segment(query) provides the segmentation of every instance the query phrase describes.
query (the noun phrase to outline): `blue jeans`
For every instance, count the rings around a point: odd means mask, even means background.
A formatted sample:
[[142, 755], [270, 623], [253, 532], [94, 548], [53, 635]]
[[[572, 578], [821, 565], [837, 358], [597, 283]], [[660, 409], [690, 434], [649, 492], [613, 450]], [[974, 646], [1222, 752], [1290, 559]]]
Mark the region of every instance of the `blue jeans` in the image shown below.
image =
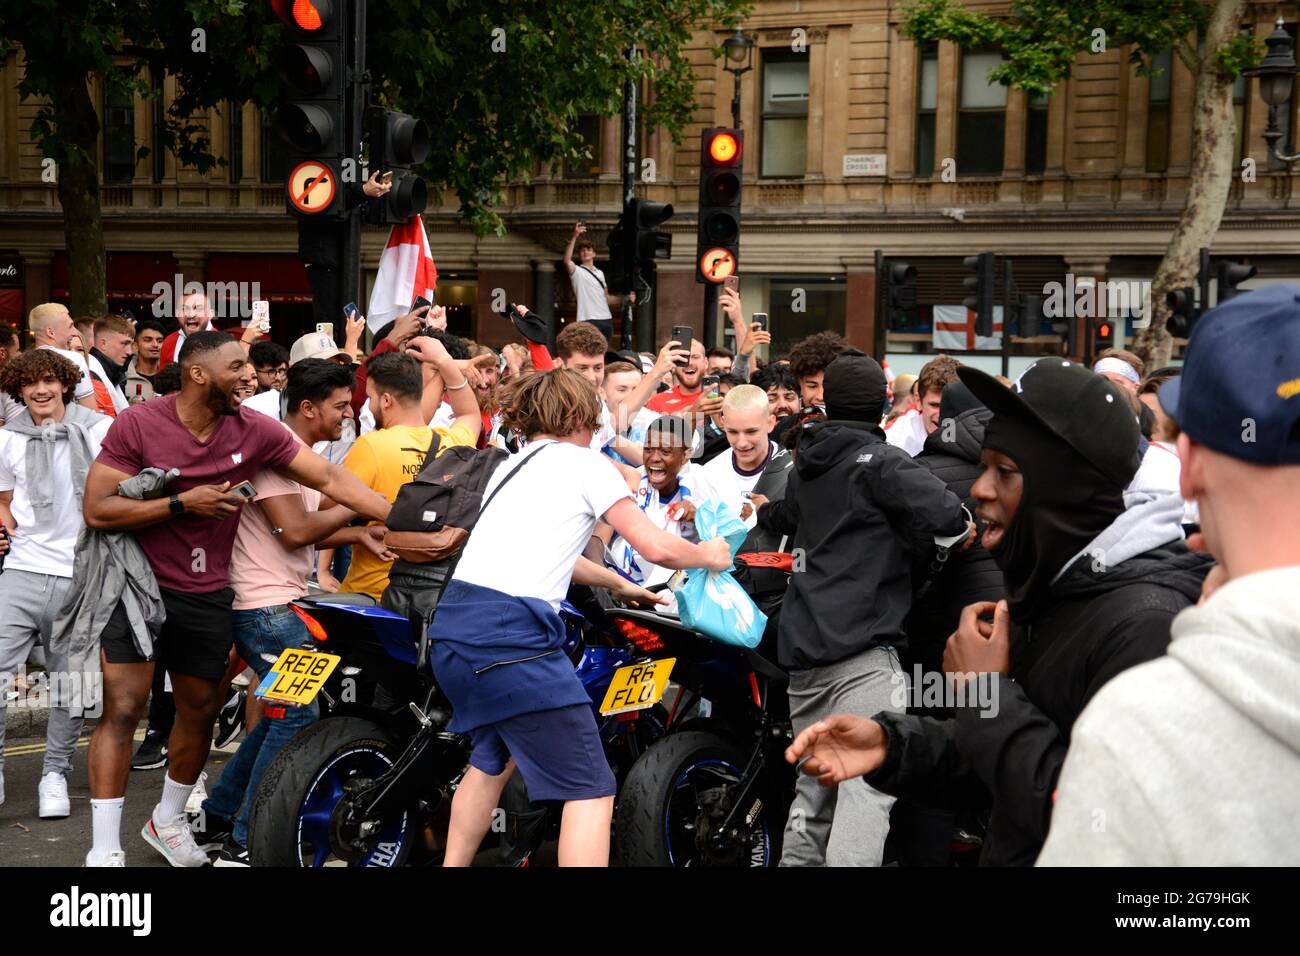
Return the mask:
[[[247, 846], [249, 813], [254, 795], [265, 771], [280, 750], [302, 729], [316, 720], [320, 711], [316, 701], [306, 707], [285, 708], [283, 717], [264, 716], [242, 742], [233, 757], [224, 767], [220, 779], [202, 806], [204, 813], [233, 821], [233, 840], [241, 846]], [[243, 660], [262, 678], [270, 671], [272, 662], [261, 658], [264, 653], [276, 658], [285, 648], [299, 648], [309, 645], [310, 637], [305, 625], [285, 604], [258, 609], [233, 611], [234, 643]]]

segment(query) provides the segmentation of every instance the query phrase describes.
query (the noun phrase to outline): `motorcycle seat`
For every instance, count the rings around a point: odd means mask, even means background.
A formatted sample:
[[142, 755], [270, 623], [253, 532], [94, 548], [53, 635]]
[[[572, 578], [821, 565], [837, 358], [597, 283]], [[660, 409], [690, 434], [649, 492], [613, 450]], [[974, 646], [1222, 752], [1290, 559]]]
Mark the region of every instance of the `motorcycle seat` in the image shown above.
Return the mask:
[[373, 607], [378, 606], [378, 602], [365, 593], [333, 593], [324, 592], [317, 594], [309, 594], [305, 600], [321, 605], [335, 605]]

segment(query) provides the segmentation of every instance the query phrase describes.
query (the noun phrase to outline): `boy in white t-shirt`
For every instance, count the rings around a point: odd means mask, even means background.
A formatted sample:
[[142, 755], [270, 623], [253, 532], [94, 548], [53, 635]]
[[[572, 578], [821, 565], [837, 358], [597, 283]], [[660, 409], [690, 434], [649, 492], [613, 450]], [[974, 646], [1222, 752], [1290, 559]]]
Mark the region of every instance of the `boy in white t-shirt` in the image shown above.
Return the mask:
[[[641, 469], [642, 477], [634, 498], [637, 505], [655, 527], [689, 541], [698, 541], [693, 522], [695, 510], [689, 461], [691, 428], [686, 420], [676, 416], [661, 416], [651, 423], [644, 437], [645, 466]], [[632, 544], [618, 534], [612, 534], [608, 549], [618, 569], [637, 584], [652, 586], [667, 581], [672, 572], [653, 563], [637, 552]]]
[[[3, 754], [6, 696], [38, 637], [45, 648], [47, 672], [61, 681], [70, 679], [66, 660], [49, 646], [53, 623], [70, 590], [76, 542], [83, 525], [81, 498], [88, 472], [113, 419], [75, 404], [65, 404], [65, 394], [72, 394], [83, 373], [80, 368], [49, 348], [20, 354], [0, 369], [0, 389], [24, 407], [0, 428], [0, 518], [6, 533], [0, 544], [5, 570], [0, 576], [0, 805], [4, 802]], [[67, 688], [52, 684], [45, 754], [39, 788], [39, 817], [68, 817], [70, 809], [66, 780], [83, 720], [58, 701]]]
[[615, 782], [603, 754], [590, 700], [563, 650], [564, 627], [556, 612], [571, 583], [595, 583], [581, 574], [580, 556], [602, 518], [650, 560], [668, 567], [722, 570], [730, 565], [730, 552], [722, 538], [694, 545], [655, 527], [635, 505], [613, 462], [589, 447], [601, 406], [592, 387], [570, 371], [558, 369], [522, 378], [505, 411], [507, 425], [528, 442], [522, 452], [498, 466], [487, 485], [480, 515], [438, 606], [430, 631], [432, 665], [439, 685], [453, 705], [452, 732], [470, 733], [473, 743], [470, 765], [454, 796], [443, 865], [469, 866], [488, 830], [503, 789], [517, 764], [531, 799], [565, 801], [558, 853], [560, 865], [607, 866]]
[[722, 401], [722, 426], [730, 446], [730, 451], [719, 455], [696, 470], [696, 502], [714, 499], [722, 501], [732, 506], [747, 527], [752, 528], [756, 522], [755, 507], [750, 500], [750, 493], [768, 465], [780, 449], [769, 437], [777, 421], [771, 410], [767, 394], [757, 386], [745, 384], [733, 387]]
[[[612, 321], [611, 308], [623, 308], [623, 300], [621, 296], [609, 293], [603, 273], [595, 265], [596, 253], [595, 246], [589, 238], [582, 238], [587, 231], [587, 225], [579, 221], [576, 225], [564, 252], [564, 260], [577, 301], [577, 321], [593, 324], [608, 341], [612, 341]], [[627, 301], [635, 303], [635, 293], [629, 293]], [[574, 262], [575, 244], [579, 262]]]

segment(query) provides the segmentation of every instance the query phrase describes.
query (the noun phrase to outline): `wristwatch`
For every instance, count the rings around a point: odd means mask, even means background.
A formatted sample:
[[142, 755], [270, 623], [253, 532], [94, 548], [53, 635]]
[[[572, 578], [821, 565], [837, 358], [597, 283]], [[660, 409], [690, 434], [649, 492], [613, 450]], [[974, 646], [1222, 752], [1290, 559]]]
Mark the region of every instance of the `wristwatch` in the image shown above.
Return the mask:
[[172, 515], [179, 515], [185, 513], [185, 506], [178, 494], [172, 494], [169, 498], [169, 510]]

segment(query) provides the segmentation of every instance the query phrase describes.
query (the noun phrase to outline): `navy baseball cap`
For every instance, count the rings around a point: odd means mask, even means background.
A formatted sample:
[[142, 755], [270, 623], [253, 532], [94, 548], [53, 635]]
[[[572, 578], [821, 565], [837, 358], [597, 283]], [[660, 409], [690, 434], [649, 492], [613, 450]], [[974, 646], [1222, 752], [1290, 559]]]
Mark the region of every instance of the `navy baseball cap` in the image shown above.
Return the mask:
[[1182, 375], [1165, 383], [1156, 394], [1161, 405], [1191, 439], [1227, 456], [1261, 465], [1300, 464], [1300, 285], [1278, 284], [1242, 294], [1208, 311], [1196, 324], [1187, 349]]

